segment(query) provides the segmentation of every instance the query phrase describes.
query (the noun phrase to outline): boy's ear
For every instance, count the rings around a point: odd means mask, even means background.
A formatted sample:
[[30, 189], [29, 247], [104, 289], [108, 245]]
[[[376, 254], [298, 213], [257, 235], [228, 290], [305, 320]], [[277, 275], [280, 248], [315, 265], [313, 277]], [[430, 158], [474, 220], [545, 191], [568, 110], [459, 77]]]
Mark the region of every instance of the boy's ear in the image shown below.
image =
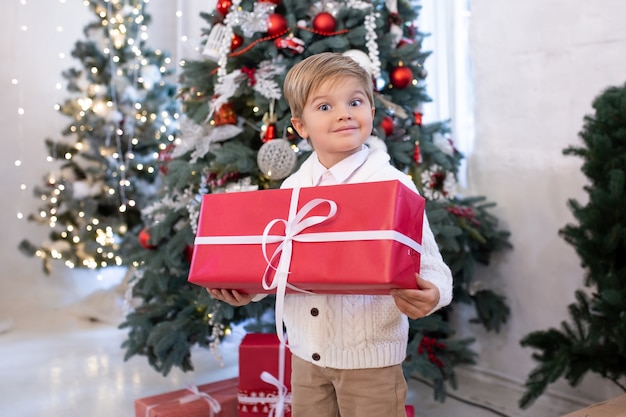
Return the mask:
[[294, 117], [291, 118], [291, 123], [294, 128], [297, 132], [300, 137], [304, 139], [308, 139], [308, 134], [306, 129], [300, 118]]

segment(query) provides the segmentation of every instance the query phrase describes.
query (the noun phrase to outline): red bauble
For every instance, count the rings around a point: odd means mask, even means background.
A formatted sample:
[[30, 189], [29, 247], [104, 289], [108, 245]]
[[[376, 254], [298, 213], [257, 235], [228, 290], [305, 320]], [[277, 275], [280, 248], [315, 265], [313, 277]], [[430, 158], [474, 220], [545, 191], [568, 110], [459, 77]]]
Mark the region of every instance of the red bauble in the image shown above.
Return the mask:
[[385, 133], [386, 136], [390, 136], [394, 131], [394, 123], [393, 118], [389, 116], [385, 116], [381, 123], [381, 127]]
[[233, 34], [231, 40], [231, 46], [230, 48], [231, 52], [236, 50], [237, 49], [242, 45], [244, 41], [243, 37], [237, 34]]
[[414, 77], [411, 69], [405, 66], [400, 66], [391, 70], [390, 75], [390, 80], [393, 87], [401, 89], [408, 87], [412, 82]]
[[260, 0], [259, 3], [271, 3], [277, 5], [279, 5], [281, 2], [281, 0]]
[[223, 15], [227, 15], [232, 5], [232, 0], [218, 0], [216, 5], [216, 9], [219, 13]]
[[335, 31], [336, 27], [336, 22], [334, 17], [330, 13], [326, 12], [321, 12], [313, 19], [312, 24], [314, 29], [322, 33], [330, 33]]
[[284, 16], [275, 12], [268, 17], [267, 26], [267, 31], [268, 35], [272, 36], [276, 36], [281, 34], [286, 31], [287, 27], [287, 22]]
[[142, 229], [139, 234], [138, 237], [139, 244], [144, 248], [147, 249], [153, 249], [156, 247], [149, 243], [150, 238], [150, 234], [146, 229]]

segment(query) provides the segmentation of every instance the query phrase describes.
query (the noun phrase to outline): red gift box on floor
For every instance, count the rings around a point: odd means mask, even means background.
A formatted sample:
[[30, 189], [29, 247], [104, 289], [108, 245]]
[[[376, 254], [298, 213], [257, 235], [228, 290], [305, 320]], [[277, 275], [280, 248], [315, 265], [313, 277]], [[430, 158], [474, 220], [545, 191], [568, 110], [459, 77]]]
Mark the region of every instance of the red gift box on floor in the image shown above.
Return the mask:
[[[273, 408], [279, 409], [278, 402], [282, 400], [284, 414], [274, 413], [275, 417], [291, 417], [290, 404], [291, 376], [291, 353], [286, 345], [281, 345], [277, 336], [273, 334], [252, 333], [244, 336], [239, 349], [239, 416], [253, 417], [267, 416]], [[282, 361], [282, 370], [280, 366]]]
[[277, 288], [287, 286], [286, 291], [306, 290], [318, 293], [388, 294], [391, 288], [416, 288], [415, 272], [419, 272], [423, 217], [425, 200], [398, 180], [365, 183], [204, 195], [188, 281], [209, 288], [237, 289], [246, 293], [275, 293]]
[[[236, 417], [238, 404], [237, 398], [238, 388], [238, 378], [225, 380], [162, 394], [135, 400], [135, 417], [206, 417], [215, 415], [217, 417]], [[216, 408], [218, 403], [221, 410], [218, 415]]]

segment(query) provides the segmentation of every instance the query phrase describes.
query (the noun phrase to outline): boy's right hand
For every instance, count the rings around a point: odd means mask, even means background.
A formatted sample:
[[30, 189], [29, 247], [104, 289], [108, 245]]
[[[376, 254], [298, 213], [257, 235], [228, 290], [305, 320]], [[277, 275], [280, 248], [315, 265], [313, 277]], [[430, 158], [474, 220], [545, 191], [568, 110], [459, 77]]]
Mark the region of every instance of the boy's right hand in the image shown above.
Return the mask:
[[255, 294], [247, 294], [241, 293], [237, 290], [221, 289], [206, 289], [212, 298], [225, 302], [235, 307], [249, 304], [252, 300]]

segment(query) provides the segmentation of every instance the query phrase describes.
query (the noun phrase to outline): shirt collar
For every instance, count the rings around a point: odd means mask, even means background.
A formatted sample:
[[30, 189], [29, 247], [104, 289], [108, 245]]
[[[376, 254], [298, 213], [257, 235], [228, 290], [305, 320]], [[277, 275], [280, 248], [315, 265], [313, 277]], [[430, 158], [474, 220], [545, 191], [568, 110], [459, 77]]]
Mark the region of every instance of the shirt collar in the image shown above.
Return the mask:
[[364, 163], [367, 158], [369, 151], [368, 147], [363, 144], [361, 149], [353, 154], [342, 160], [328, 169], [322, 165], [318, 158], [316, 157], [313, 162], [312, 173], [312, 183], [315, 185], [319, 185], [323, 175], [327, 172], [330, 172], [337, 182], [339, 184], [343, 183]]

